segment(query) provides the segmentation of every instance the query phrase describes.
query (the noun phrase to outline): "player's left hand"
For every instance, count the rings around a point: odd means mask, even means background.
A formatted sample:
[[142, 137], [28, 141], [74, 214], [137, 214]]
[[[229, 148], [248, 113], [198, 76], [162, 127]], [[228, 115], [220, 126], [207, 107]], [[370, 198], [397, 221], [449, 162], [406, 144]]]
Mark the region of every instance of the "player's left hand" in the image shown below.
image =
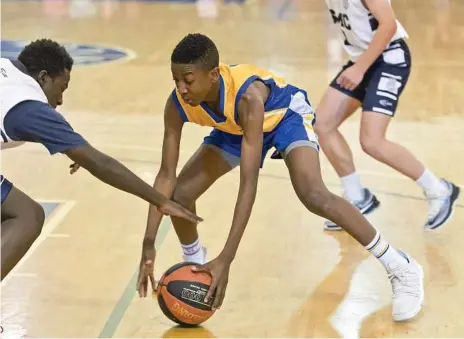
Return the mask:
[[76, 163], [72, 163], [74, 164], [70, 165], [70, 173], [71, 175], [75, 173], [80, 167], [80, 165]]
[[339, 76], [336, 81], [342, 88], [352, 91], [353, 90], [360, 84], [363, 79], [365, 71], [355, 64], [348, 68], [343, 72]]
[[217, 258], [203, 265], [194, 266], [191, 271], [198, 272], [205, 272], [211, 274], [212, 278], [212, 283], [207, 293], [205, 298], [205, 302], [209, 302], [211, 298], [214, 298], [212, 306], [213, 310], [219, 309], [222, 305], [225, 296], [225, 292], [227, 287], [231, 262], [231, 261], [225, 258], [218, 256]]

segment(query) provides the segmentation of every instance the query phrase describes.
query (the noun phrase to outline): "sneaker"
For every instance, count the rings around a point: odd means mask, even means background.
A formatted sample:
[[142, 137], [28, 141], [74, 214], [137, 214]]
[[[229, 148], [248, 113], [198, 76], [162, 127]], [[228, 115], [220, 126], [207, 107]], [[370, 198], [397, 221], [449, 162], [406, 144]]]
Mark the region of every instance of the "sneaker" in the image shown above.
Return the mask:
[[27, 336], [27, 332], [23, 327], [15, 325], [9, 324], [5, 324], [7, 325], [1, 325], [0, 328], [0, 338], [3, 339], [20, 339], [31, 338]]
[[389, 279], [392, 285], [393, 297], [392, 314], [394, 321], [405, 321], [413, 318], [421, 311], [424, 300], [424, 275], [422, 267], [415, 260], [405, 253], [398, 250], [398, 253], [404, 257], [409, 262], [404, 265], [397, 265], [393, 267], [388, 267], [387, 270]]
[[[376, 196], [368, 189], [364, 187], [364, 199], [360, 201], [351, 201], [352, 204], [359, 209], [362, 214], [365, 215], [370, 213], [374, 211], [380, 204]], [[342, 230], [342, 228], [331, 221], [327, 220], [324, 224], [326, 230]]]
[[424, 192], [428, 201], [428, 217], [427, 221], [424, 226], [427, 230], [434, 230], [444, 225], [448, 221], [450, 220], [454, 211], [454, 206], [460, 194], [460, 188], [452, 183], [442, 179], [441, 181], [447, 189], [446, 193], [442, 195], [439, 195], [428, 192]]
[[199, 260], [197, 260], [190, 258], [188, 261], [188, 259], [184, 254], [183, 258], [183, 261], [186, 262], [193, 262], [197, 264], [202, 265], [206, 263], [207, 261], [207, 251], [206, 247], [202, 247], [200, 250], [200, 253], [195, 254], [199, 257], [195, 258]]

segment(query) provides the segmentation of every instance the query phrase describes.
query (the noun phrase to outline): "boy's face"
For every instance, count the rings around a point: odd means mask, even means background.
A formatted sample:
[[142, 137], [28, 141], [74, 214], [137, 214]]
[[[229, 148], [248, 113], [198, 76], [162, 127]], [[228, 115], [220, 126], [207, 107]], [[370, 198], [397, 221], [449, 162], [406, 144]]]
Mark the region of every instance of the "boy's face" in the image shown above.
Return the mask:
[[197, 106], [204, 101], [211, 90], [213, 84], [219, 80], [219, 68], [217, 67], [211, 70], [207, 70], [203, 68], [198, 64], [179, 64], [171, 63], [171, 70], [177, 89], [186, 103], [191, 106]]

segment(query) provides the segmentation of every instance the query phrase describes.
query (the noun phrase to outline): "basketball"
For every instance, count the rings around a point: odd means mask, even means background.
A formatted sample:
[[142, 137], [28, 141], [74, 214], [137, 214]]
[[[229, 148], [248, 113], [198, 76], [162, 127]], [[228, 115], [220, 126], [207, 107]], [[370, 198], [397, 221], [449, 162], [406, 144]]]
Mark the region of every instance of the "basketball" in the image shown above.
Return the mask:
[[168, 269], [159, 281], [157, 289], [157, 299], [160, 307], [165, 316], [175, 322], [182, 326], [196, 326], [208, 320], [214, 313], [211, 307], [213, 298], [207, 303], [203, 302], [212, 280], [211, 275], [203, 272], [197, 273], [191, 270], [196, 264], [187, 262], [177, 264]]

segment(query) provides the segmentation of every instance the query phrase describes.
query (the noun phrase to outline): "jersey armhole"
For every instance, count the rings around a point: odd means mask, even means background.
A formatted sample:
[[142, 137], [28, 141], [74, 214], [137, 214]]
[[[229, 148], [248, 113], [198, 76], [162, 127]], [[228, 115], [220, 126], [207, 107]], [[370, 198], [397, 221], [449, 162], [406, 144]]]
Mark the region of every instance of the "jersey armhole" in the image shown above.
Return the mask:
[[189, 120], [181, 104], [180, 103], [176, 93], [176, 90], [174, 89], [171, 95], [173, 101], [179, 114], [181, 118], [184, 122], [188, 122]]
[[252, 75], [254, 76], [249, 77], [241, 86], [237, 93], [235, 100], [234, 109], [234, 118], [235, 122], [239, 125], [239, 103], [241, 99], [241, 98], [247, 89], [255, 80], [259, 79], [259, 76], [255, 75]]

